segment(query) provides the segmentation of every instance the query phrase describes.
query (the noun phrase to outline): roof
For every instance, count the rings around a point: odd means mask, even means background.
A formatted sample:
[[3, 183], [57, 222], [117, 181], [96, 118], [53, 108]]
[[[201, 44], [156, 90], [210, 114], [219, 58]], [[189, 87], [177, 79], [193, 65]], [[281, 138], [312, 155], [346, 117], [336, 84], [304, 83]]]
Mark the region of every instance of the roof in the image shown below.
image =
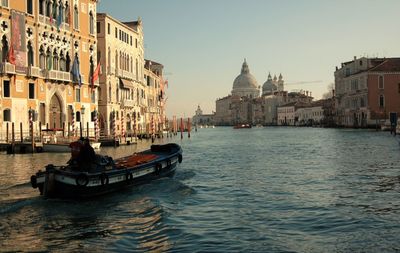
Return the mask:
[[374, 71], [391, 72], [395, 72], [400, 71], [400, 58], [388, 58], [376, 66], [373, 67], [368, 70], [369, 71]]

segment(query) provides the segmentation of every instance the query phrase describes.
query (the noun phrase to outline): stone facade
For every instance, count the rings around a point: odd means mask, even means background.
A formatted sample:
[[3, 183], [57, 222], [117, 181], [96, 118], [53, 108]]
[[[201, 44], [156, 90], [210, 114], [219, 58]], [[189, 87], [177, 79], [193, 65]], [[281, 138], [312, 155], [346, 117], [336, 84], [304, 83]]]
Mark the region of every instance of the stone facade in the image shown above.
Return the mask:
[[[0, 108], [0, 132], [4, 134], [7, 123], [22, 124], [27, 131], [32, 118], [32, 125], [35, 132], [42, 128], [65, 128], [71, 135], [75, 134], [80, 122], [85, 128], [88, 123], [90, 129], [94, 129], [94, 115], [97, 109], [97, 84], [90, 85], [91, 70], [97, 61], [97, 50], [95, 26], [96, 22], [96, 0], [49, 1], [51, 0], [29, 1], [2, 0], [0, 4], [0, 19], [1, 55], [0, 78], [1, 87]], [[79, 61], [80, 65], [74, 63]], [[79, 79], [78, 69], [80, 73]]]

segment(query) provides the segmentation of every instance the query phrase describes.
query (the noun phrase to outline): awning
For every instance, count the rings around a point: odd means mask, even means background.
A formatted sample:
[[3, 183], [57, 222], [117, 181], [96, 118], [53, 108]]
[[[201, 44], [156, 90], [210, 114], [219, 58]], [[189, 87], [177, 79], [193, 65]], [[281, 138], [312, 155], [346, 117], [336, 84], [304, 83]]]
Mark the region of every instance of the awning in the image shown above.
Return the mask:
[[133, 89], [134, 87], [134, 86], [133, 82], [130, 81], [126, 79], [122, 78], [120, 78], [120, 84], [121, 88], [130, 89], [130, 88]]

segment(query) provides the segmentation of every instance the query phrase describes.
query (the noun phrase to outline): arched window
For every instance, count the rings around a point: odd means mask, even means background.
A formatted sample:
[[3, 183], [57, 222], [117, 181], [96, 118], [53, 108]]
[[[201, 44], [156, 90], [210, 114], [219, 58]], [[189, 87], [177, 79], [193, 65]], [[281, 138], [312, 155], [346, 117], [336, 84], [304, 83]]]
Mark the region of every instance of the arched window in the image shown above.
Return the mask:
[[89, 60], [90, 67], [89, 72], [90, 70], [89, 75], [90, 75], [89, 79], [90, 77], [90, 82], [92, 82], [93, 72], [94, 74], [94, 67], [93, 58], [94, 57], [90, 56], [90, 62]]
[[51, 1], [47, 1], [46, 8], [46, 16], [49, 17], [50, 17], [52, 8], [52, 4]]
[[385, 100], [384, 95], [380, 95], [379, 104], [380, 107], [384, 107], [385, 105]]
[[74, 8], [74, 29], [78, 30], [79, 28], [79, 11], [77, 5], [75, 5]]
[[49, 47], [46, 52], [46, 66], [48, 70], [51, 70], [52, 68], [52, 57], [51, 52]]
[[46, 67], [46, 59], [45, 52], [43, 46], [41, 46], [39, 50], [39, 66], [41, 69], [45, 69]]
[[133, 72], [133, 60], [131, 57], [130, 64], [130, 72]]
[[9, 109], [4, 109], [3, 112], [3, 122], [11, 122], [11, 110]]
[[56, 48], [53, 53], [53, 62], [52, 69], [57, 70], [59, 70], [59, 59], [58, 54]]
[[65, 10], [64, 15], [65, 23], [66, 23], [70, 24], [71, 20], [70, 19], [70, 8], [67, 0], [65, 3]]
[[117, 88], [116, 91], [116, 100], [118, 103], [119, 99], [119, 88]]
[[70, 68], [71, 60], [69, 54], [69, 52], [67, 52], [66, 57], [66, 72], [70, 72]]
[[2, 44], [2, 58], [1, 56], [2, 62], [6, 62], [8, 59], [7, 60], [8, 52], [8, 43], [6, 35], [3, 35], [1, 42]]
[[65, 72], [66, 70], [66, 60], [64, 54], [64, 52], [62, 51], [60, 51], [60, 58], [59, 67], [60, 71], [61, 71]]
[[90, 11], [89, 16], [89, 28], [90, 34], [94, 34], [94, 18], [93, 13], [94, 12]]
[[34, 58], [32, 45], [30, 41], [29, 41], [27, 46], [28, 52], [27, 54], [28, 58], [28, 66], [34, 66]]
[[109, 102], [111, 102], [112, 98], [112, 93], [111, 82], [109, 82], [108, 94], [109, 98]]

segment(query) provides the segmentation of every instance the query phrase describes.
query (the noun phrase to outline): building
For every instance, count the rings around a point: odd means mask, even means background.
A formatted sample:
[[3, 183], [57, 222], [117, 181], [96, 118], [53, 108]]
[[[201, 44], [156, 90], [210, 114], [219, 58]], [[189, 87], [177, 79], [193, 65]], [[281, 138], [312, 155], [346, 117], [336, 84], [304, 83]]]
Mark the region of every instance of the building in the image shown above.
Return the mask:
[[67, 129], [70, 135], [75, 135], [80, 122], [83, 128], [88, 125], [91, 130], [91, 134], [94, 134], [95, 118], [97, 107], [97, 83], [91, 84], [91, 77], [97, 61], [97, 45], [95, 28], [96, 20], [96, 8], [97, 0], [69, 0], [49, 1], [43, 0], [35, 1], [31, 0], [21, 1], [1, 0], [0, 5], [0, 26], [1, 48], [0, 80], [1, 84], [0, 111], [0, 132], [4, 133], [8, 123], [22, 124], [26, 130], [32, 120], [33, 129], [37, 132], [41, 128]]
[[[245, 59], [242, 65], [240, 76], [236, 77], [233, 83], [232, 94], [223, 98], [216, 100], [216, 111], [214, 120], [216, 125], [233, 125], [246, 123], [256, 125], [272, 125], [283, 124], [282, 121], [288, 123], [283, 115], [283, 120], [279, 123], [277, 107], [290, 103], [302, 103], [306, 104], [312, 102], [311, 92], [306, 91], [288, 92], [284, 90], [284, 81], [281, 73], [277, 79], [275, 74], [273, 79], [269, 73], [267, 81], [263, 84], [261, 98], [260, 95], [260, 89], [255, 78], [250, 73], [249, 67]], [[293, 116], [293, 124], [294, 122], [294, 114]]]
[[144, 71], [144, 75], [146, 82], [146, 90], [145, 90], [147, 106], [144, 110], [145, 114], [145, 120], [146, 124], [145, 128], [147, 133], [151, 134], [155, 134], [161, 131], [166, 127], [165, 117], [165, 86], [166, 82], [163, 78], [163, 65], [154, 61], [146, 60]]
[[99, 57], [103, 71], [100, 76], [99, 101], [99, 120], [102, 136], [125, 136], [135, 134], [135, 131], [139, 132], [145, 129], [145, 112], [148, 104], [146, 98], [147, 87], [145, 83], [144, 74], [144, 52], [142, 23], [140, 19], [138, 21], [126, 23], [121, 22], [107, 14], [103, 13], [97, 13], [97, 20], [98, 56]]
[[337, 125], [348, 127], [369, 127], [382, 124], [389, 124], [389, 118], [391, 113], [397, 115], [400, 113], [400, 58], [368, 58], [364, 57], [357, 59], [355, 56], [352, 61], [342, 63], [340, 68], [336, 67], [335, 75], [336, 107], [336, 117], [335, 121]]
[[201, 126], [207, 126], [214, 125], [214, 118], [215, 114], [203, 114], [203, 112], [199, 104], [198, 106], [195, 113], [195, 114], [192, 118], [192, 124], [196, 126], [198, 125]]

